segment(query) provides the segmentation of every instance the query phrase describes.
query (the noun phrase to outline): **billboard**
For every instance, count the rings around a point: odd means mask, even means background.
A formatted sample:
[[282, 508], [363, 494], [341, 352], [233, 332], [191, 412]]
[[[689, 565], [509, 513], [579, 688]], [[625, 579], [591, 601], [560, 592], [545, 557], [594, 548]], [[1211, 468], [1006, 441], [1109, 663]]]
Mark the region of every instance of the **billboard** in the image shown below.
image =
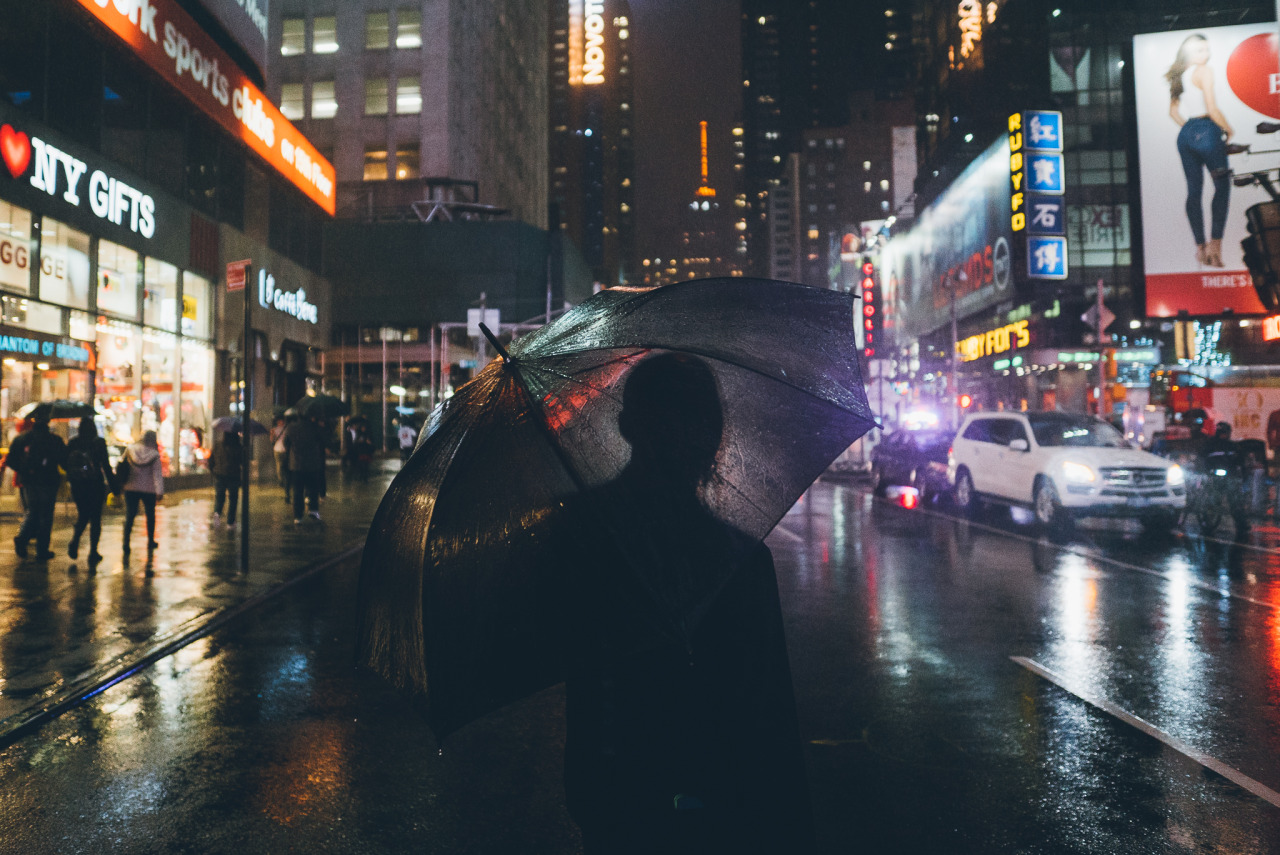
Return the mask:
[[1280, 120], [1280, 96], [1272, 86], [1278, 70], [1276, 26], [1270, 23], [1144, 34], [1134, 37], [1134, 71], [1143, 221], [1143, 240], [1148, 316], [1171, 317], [1183, 309], [1192, 315], [1216, 315], [1228, 310], [1238, 314], [1266, 313], [1253, 288], [1240, 245], [1246, 234], [1246, 208], [1270, 198], [1259, 186], [1235, 187], [1231, 177], [1277, 165], [1277, 155], [1262, 153], [1276, 148], [1280, 138], [1256, 133], [1258, 122]]
[[921, 337], [950, 323], [952, 286], [955, 290], [957, 318], [963, 318], [1013, 296], [1010, 211], [1011, 205], [1009, 142], [1002, 137], [975, 160], [935, 202], [923, 211], [909, 230], [893, 236], [882, 249], [880, 262], [884, 335], [900, 343]]

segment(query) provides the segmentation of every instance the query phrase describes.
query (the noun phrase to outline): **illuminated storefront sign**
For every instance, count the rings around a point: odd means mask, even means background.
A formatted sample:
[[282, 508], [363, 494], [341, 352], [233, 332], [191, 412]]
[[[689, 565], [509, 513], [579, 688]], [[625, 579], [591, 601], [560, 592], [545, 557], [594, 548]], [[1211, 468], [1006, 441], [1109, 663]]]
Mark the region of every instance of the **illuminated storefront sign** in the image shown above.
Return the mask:
[[96, 356], [92, 346], [66, 337], [52, 336], [13, 327], [0, 326], [0, 353], [25, 361], [45, 361], [62, 363], [66, 367], [95, 370]]
[[1280, 338], [1280, 315], [1267, 317], [1263, 319], [1261, 324], [1262, 328], [1262, 337], [1264, 341], [1274, 341]]
[[78, 208], [87, 199], [89, 208], [95, 216], [126, 228], [148, 239], [156, 233], [155, 199], [97, 168], [90, 172], [86, 162], [39, 138], [5, 124], [0, 126], [0, 143], [6, 168], [13, 178], [18, 178], [31, 171], [29, 185]]
[[335, 170], [227, 56], [173, 0], [77, 0], [86, 9], [124, 41], [149, 66], [182, 92], [189, 100], [249, 146], [281, 174], [331, 215], [335, 212]]
[[269, 274], [264, 270], [259, 270], [258, 279], [258, 298], [261, 306], [277, 310], [303, 321], [313, 324], [318, 324], [318, 307], [306, 300], [306, 293], [303, 288], [293, 292], [286, 292], [276, 288], [274, 276]]
[[956, 344], [957, 352], [962, 361], [968, 362], [987, 356], [1030, 345], [1029, 321], [1021, 320], [983, 333], [967, 337]]
[[1016, 233], [1024, 230], [1026, 226], [1025, 151], [1021, 113], [1013, 113], [1008, 119], [1009, 151], [1009, 166], [1011, 186], [1011, 228]]

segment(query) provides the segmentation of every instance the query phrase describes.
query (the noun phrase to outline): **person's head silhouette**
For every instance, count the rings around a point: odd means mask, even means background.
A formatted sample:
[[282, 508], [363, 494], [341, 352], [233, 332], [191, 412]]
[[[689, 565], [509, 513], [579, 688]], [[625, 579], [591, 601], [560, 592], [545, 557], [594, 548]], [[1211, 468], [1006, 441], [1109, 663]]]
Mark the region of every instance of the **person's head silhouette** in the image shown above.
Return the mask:
[[696, 487], [713, 466], [723, 433], [723, 417], [715, 377], [704, 361], [694, 356], [674, 353], [662, 353], [642, 361], [628, 376], [623, 391], [623, 408], [619, 415], [619, 431], [632, 447], [631, 469], [653, 480]]

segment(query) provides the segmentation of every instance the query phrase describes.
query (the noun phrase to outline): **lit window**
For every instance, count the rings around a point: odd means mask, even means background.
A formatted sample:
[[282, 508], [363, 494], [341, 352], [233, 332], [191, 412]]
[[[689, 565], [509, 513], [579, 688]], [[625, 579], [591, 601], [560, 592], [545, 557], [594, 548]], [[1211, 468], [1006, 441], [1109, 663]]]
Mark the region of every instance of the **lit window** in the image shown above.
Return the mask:
[[629, 36], [629, 30], [625, 29], [619, 29], [617, 33], [619, 40], [626, 40]]
[[365, 115], [386, 115], [388, 111], [389, 89], [389, 82], [387, 78], [377, 78], [365, 80]]
[[402, 49], [420, 48], [422, 43], [421, 34], [421, 11], [409, 8], [399, 8], [397, 12], [397, 24], [396, 47]]
[[870, 192], [872, 188], [872, 184], [869, 180], [864, 183], [864, 192]]
[[416, 114], [421, 112], [421, 105], [420, 82], [415, 79], [401, 78], [397, 80], [396, 93], [396, 111], [397, 115]]
[[301, 18], [287, 18], [282, 21], [282, 33], [281, 54], [285, 56], [298, 55], [305, 52], [305, 20]]
[[871, 161], [864, 161], [863, 164], [864, 171], [870, 171], [871, 167]]
[[287, 83], [282, 86], [279, 106], [282, 114], [289, 120], [301, 120], [305, 115], [305, 100], [304, 83]]
[[884, 191], [888, 191], [890, 187], [890, 182], [886, 179], [882, 179], [880, 182], [880, 189]]
[[389, 14], [385, 12], [367, 13], [366, 18], [366, 49], [372, 50], [385, 49], [390, 46], [390, 29]]
[[388, 174], [387, 169], [387, 151], [378, 149], [367, 149], [365, 154], [363, 180], [385, 180]]
[[630, 206], [625, 203], [621, 203], [619, 209], [621, 213], [626, 213], [630, 212]]
[[312, 52], [316, 54], [328, 54], [336, 52], [339, 48], [336, 29], [336, 18], [333, 16], [315, 17], [313, 24]]
[[311, 108], [311, 118], [316, 119], [324, 119], [333, 118], [337, 111], [337, 106], [334, 81], [315, 81], [312, 85]]
[[396, 155], [396, 179], [408, 179], [420, 177], [420, 161], [418, 144], [413, 145], [402, 145], [397, 148]]
[[809, 240], [818, 240], [820, 236], [819, 228], [815, 225], [811, 225], [807, 231], [807, 236]]

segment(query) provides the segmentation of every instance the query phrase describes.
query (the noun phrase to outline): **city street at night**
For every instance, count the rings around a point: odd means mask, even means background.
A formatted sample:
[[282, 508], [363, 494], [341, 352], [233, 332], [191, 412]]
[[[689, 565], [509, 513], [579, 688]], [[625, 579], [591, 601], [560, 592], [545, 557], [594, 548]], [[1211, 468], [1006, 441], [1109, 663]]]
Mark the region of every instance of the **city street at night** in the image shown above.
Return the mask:
[[[1070, 537], [1050, 539], [996, 511], [970, 523], [933, 506], [909, 509], [872, 493], [857, 479], [841, 478], [817, 483], [769, 537], [778, 572], [820, 852], [1148, 853], [1280, 851], [1280, 746], [1275, 725], [1280, 699], [1280, 531], [1264, 522], [1242, 543], [1180, 534], [1148, 541], [1127, 524], [1079, 525]], [[77, 852], [576, 853], [582, 849], [562, 796], [563, 689], [557, 686], [466, 726], [438, 748], [422, 717], [381, 681], [353, 668], [355, 562], [324, 571], [74, 709], [0, 753], [0, 786], [7, 795], [0, 823], [4, 852]]]

